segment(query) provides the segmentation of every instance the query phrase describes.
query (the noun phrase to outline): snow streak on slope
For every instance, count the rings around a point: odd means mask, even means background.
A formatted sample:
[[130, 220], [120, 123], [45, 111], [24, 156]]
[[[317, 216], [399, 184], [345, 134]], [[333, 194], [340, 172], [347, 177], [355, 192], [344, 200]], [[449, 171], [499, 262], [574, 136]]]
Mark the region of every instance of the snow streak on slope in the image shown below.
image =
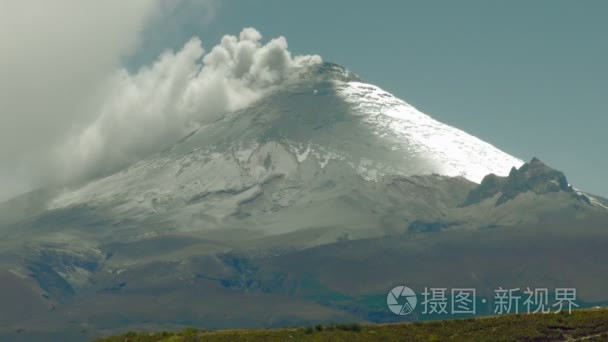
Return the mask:
[[379, 136], [392, 136], [399, 140], [409, 142], [409, 146], [418, 154], [422, 154], [436, 161], [439, 166], [435, 173], [451, 176], [461, 176], [475, 182], [480, 183], [484, 176], [491, 173], [501, 176], [506, 176], [512, 167], [520, 167], [524, 162], [507, 154], [487, 143], [456, 128], [440, 123], [401, 100], [373, 85], [359, 82], [345, 82], [335, 81], [338, 92], [345, 100], [353, 105], [356, 112], [364, 117], [364, 121], [372, 125]]

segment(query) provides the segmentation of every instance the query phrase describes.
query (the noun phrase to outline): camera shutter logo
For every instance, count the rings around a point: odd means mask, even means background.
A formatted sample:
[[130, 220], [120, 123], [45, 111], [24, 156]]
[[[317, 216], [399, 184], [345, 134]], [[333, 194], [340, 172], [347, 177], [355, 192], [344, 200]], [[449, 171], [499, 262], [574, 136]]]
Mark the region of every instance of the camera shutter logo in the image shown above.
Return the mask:
[[394, 313], [398, 315], [405, 315], [409, 314], [414, 311], [417, 304], [417, 297], [414, 291], [408, 287], [404, 286], [399, 286], [394, 288], [388, 293], [387, 300], [387, 304], [389, 309]]

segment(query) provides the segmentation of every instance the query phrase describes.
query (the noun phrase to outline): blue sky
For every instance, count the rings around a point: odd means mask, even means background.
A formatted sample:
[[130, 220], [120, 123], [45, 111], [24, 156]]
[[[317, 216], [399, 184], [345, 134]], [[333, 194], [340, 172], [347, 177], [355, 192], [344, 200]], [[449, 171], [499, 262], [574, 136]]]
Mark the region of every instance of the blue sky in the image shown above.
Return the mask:
[[441, 121], [453, 125], [481, 138], [518, 157], [528, 160], [535, 156], [566, 173], [571, 183], [583, 189], [608, 196], [608, 182], [604, 181], [608, 168], [606, 133], [608, 118], [605, 107], [608, 77], [608, 2], [604, 1], [363, 1], [285, 1], [273, 0], [251, 1], [224, 0], [215, 4], [212, 14], [194, 10], [187, 3], [175, 9], [170, 17], [148, 26], [140, 49], [127, 61], [131, 67], [150, 62], [166, 47], [179, 48], [190, 36], [198, 35], [206, 47], [214, 46], [225, 33], [236, 34], [244, 27], [253, 26], [268, 39], [281, 35], [287, 38], [292, 52], [299, 54], [320, 54], [325, 60], [338, 63], [357, 73], [366, 81], [378, 85]]

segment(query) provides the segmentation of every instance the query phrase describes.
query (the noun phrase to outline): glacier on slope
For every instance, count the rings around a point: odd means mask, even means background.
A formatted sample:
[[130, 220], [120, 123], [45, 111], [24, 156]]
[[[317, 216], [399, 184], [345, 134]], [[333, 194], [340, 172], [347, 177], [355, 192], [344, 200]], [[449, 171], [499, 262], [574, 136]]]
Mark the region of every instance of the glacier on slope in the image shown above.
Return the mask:
[[[325, 63], [319, 66], [303, 70], [262, 99], [246, 109], [226, 115], [223, 119], [202, 127], [172, 147], [143, 160], [120, 172], [63, 193], [51, 203], [50, 210], [85, 205], [108, 211], [112, 217], [143, 221], [153, 218], [155, 222], [171, 222], [167, 225], [189, 230], [223, 225], [228, 218], [249, 216], [256, 214], [239, 212], [242, 206], [255, 201], [266, 202], [256, 212], [266, 214], [329, 197], [339, 198], [344, 193], [362, 187], [361, 182], [381, 182], [385, 177], [428, 175], [460, 176], [477, 183], [488, 173], [506, 176], [513, 167], [520, 167], [524, 162], [460, 130], [438, 122], [401, 100], [373, 85], [363, 83], [356, 75], [335, 64]], [[330, 184], [333, 190], [320, 194], [319, 188], [323, 188]]]
[[507, 154], [493, 146], [463, 131], [437, 121], [396, 97], [376, 86], [359, 82], [342, 82], [336, 81], [336, 87], [339, 93], [348, 103], [352, 104], [354, 113], [362, 116], [362, 120], [370, 124], [375, 133], [380, 136], [389, 136], [394, 140], [393, 151], [404, 151], [404, 155], [412, 154], [421, 154], [435, 161], [435, 173], [450, 176], [461, 176], [479, 184], [485, 175], [492, 173], [501, 176], [506, 176], [512, 167], [520, 168], [524, 161]]

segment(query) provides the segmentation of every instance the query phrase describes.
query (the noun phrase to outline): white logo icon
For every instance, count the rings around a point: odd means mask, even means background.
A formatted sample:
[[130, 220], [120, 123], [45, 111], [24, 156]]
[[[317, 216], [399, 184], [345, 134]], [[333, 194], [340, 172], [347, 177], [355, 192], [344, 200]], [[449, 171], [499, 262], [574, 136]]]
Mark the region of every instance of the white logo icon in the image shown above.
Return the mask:
[[413, 290], [405, 286], [398, 286], [393, 289], [388, 293], [387, 300], [387, 304], [390, 310], [394, 313], [398, 315], [406, 315], [411, 313], [415, 308], [417, 304], [417, 296]]

